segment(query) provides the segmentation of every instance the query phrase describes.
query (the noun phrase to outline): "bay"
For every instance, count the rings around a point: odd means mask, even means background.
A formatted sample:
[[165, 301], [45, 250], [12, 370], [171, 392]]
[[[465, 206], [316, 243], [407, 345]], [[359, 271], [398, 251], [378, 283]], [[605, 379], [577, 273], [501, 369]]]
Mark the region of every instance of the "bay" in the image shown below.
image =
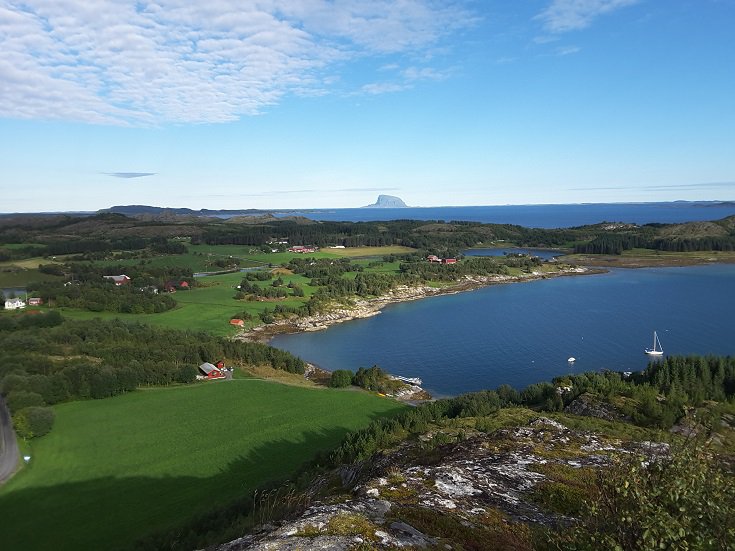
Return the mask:
[[[383, 313], [375, 317], [338, 324], [320, 332], [276, 336], [270, 343], [329, 370], [365, 368], [376, 364], [394, 374], [422, 378], [425, 387], [438, 397], [491, 388], [506, 383], [518, 388], [566, 374], [607, 369], [624, 372], [645, 369], [649, 358], [642, 351], [651, 344], [653, 330], [657, 330], [666, 355], [710, 354], [735, 355], [735, 265], [710, 265], [678, 268], [617, 269], [604, 274], [567, 277], [492, 286], [466, 292], [388, 306]], [[570, 356], [577, 359], [572, 365], [566, 361]]]
[[511, 224], [539, 228], [555, 228], [572, 227], [603, 222], [620, 222], [640, 224], [655, 223], [678, 223], [696, 221], [716, 220], [735, 214], [735, 202], [678, 202], [561, 204], [553, 205], [508, 205], [486, 206], [384, 208], [358, 208], [287, 210], [274, 212], [275, 216], [303, 216], [314, 220], [362, 222], [366, 221], [409, 220], [471, 221], [486, 223]]

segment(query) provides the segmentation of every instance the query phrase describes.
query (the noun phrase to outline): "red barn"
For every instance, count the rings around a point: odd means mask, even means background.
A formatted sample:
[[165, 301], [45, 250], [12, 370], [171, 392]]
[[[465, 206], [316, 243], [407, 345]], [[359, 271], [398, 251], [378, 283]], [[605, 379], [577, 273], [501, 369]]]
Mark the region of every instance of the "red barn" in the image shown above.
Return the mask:
[[[208, 362], [206, 362], [199, 366], [199, 370], [202, 374], [203, 378], [210, 379], [222, 379], [226, 377], [223, 370]], [[217, 363], [222, 363], [221, 361]]]
[[443, 259], [442, 262], [444, 264], [453, 264], [457, 262], [458, 261], [454, 258], [445, 258], [447, 259]]

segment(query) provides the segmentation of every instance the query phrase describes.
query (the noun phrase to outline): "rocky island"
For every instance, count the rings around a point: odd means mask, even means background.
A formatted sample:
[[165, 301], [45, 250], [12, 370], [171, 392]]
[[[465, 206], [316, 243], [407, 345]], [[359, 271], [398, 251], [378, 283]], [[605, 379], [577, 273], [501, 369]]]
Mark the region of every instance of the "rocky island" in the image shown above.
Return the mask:
[[382, 195], [382, 194], [378, 196], [376, 203], [371, 204], [365, 206], [361, 208], [404, 208], [408, 207], [403, 200], [398, 197], [389, 195]]

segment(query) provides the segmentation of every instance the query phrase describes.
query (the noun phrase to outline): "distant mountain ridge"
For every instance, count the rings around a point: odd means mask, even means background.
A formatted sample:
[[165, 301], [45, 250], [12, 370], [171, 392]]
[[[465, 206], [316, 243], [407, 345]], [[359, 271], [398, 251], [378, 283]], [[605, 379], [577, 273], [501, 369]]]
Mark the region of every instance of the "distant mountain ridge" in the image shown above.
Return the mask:
[[105, 209], [100, 209], [97, 213], [115, 213], [130, 216], [145, 214], [153, 215], [168, 214], [183, 215], [204, 216], [264, 214], [272, 211], [257, 209], [238, 209], [234, 210], [216, 209], [201, 209], [197, 210], [186, 208], [172, 208], [143, 205], [121, 205], [112, 207]]
[[403, 200], [398, 197], [389, 195], [382, 195], [382, 194], [378, 196], [376, 203], [371, 204], [361, 208], [406, 208], [408, 207]]

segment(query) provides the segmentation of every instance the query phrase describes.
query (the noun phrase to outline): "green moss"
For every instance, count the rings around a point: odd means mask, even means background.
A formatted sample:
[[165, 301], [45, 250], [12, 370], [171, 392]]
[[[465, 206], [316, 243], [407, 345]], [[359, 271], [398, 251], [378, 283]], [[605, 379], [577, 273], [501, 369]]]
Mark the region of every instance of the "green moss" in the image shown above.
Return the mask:
[[296, 537], [312, 538], [320, 535], [321, 531], [317, 526], [310, 524], [306, 524], [299, 530], [295, 534]]
[[506, 522], [501, 513], [493, 511], [477, 519], [477, 524], [472, 524], [445, 511], [439, 511], [422, 507], [402, 507], [392, 513], [394, 518], [410, 525], [425, 534], [442, 540], [437, 548], [442, 549], [442, 543], [451, 544], [452, 548], [479, 551], [492, 551], [500, 549], [513, 549], [519, 551], [531, 550], [528, 529], [524, 525]]
[[330, 519], [325, 528], [325, 533], [330, 535], [351, 536], [358, 536], [371, 541], [376, 539], [375, 533], [378, 527], [362, 515], [354, 513], [342, 513]]
[[563, 483], [552, 481], [544, 481], [535, 486], [530, 495], [531, 499], [547, 510], [568, 516], [578, 516], [583, 509], [586, 500], [590, 494], [584, 489]]

